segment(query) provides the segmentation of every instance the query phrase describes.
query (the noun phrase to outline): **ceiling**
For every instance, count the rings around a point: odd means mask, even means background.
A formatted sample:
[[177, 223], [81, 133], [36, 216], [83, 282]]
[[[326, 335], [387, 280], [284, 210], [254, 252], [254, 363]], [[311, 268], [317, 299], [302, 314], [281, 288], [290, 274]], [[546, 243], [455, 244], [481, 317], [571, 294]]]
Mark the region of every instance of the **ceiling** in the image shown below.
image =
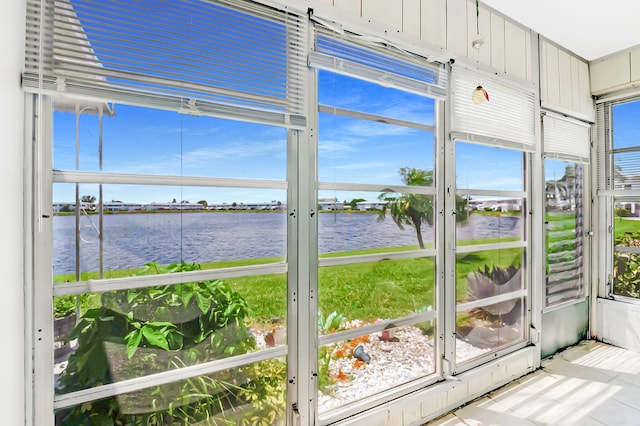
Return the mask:
[[640, 44], [640, 1], [634, 0], [479, 0], [483, 3], [500, 12], [587, 60], [590, 61]]

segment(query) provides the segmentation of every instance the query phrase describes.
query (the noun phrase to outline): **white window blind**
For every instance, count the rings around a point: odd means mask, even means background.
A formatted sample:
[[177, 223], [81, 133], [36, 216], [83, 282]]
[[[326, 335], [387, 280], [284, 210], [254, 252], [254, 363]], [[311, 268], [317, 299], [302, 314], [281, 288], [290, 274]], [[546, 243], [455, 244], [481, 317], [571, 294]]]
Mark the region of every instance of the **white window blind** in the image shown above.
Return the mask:
[[318, 27], [316, 33], [316, 43], [315, 50], [310, 54], [309, 65], [321, 69], [356, 77], [376, 83], [386, 87], [391, 87], [444, 100], [446, 96], [447, 82], [447, 74], [444, 65], [429, 62], [424, 58], [418, 57], [407, 52], [397, 53], [391, 47], [381, 47], [379, 42], [373, 41], [354, 35], [336, 33], [329, 29]]
[[305, 125], [302, 97], [306, 67], [306, 16], [301, 17], [241, 0], [215, 1], [187, 0], [177, 1], [129, 0], [27, 0], [27, 22], [25, 68], [22, 85], [29, 91], [70, 96], [89, 97], [151, 106], [190, 113], [231, 117], [292, 127], [301, 127]]
[[[451, 81], [452, 125], [452, 138], [493, 145], [529, 150], [533, 150], [535, 146], [535, 94], [533, 84], [530, 88], [517, 83], [506, 80], [500, 77], [454, 65], [452, 69]], [[477, 86], [481, 86], [488, 92], [489, 100], [479, 104], [472, 102], [472, 95]]]
[[550, 158], [555, 158], [570, 159], [582, 162], [589, 162], [590, 146], [590, 125], [580, 121], [557, 115], [547, 112], [543, 117], [543, 132], [545, 157]]

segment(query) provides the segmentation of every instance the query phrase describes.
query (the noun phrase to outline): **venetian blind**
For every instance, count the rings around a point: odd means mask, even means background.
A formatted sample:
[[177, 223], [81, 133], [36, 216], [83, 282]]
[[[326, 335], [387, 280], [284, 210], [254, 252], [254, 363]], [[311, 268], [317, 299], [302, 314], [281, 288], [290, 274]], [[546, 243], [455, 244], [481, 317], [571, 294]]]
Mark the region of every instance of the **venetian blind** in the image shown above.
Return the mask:
[[[535, 94], [533, 85], [529, 87], [492, 75], [477, 70], [473, 70], [454, 65], [452, 69], [451, 80], [451, 93], [452, 113], [451, 122], [452, 138], [498, 146], [509, 147], [527, 150], [533, 150], [535, 146]], [[488, 92], [489, 100], [479, 104], [472, 101], [472, 95], [477, 86], [481, 86]]]
[[309, 64], [314, 67], [356, 77], [376, 83], [386, 87], [392, 87], [410, 92], [435, 98], [442, 99], [446, 98], [447, 76], [444, 65], [429, 62], [424, 58], [405, 52], [401, 52], [380, 42], [346, 33], [337, 33], [328, 28], [316, 27], [316, 43], [315, 50], [310, 54]]
[[87, 0], [27, 0], [27, 21], [25, 67], [22, 86], [28, 91], [130, 103], [175, 110], [196, 115], [228, 116], [249, 121], [269, 123], [290, 127], [303, 127], [306, 121], [302, 98], [306, 65], [306, 18], [241, 0], [212, 1], [192, 0], [170, 1], [138, 0], [105, 0], [98, 2]]
[[590, 125], [586, 123], [547, 112], [543, 117], [543, 127], [544, 149], [545, 157], [552, 158], [568, 159], [588, 163], [590, 155]]

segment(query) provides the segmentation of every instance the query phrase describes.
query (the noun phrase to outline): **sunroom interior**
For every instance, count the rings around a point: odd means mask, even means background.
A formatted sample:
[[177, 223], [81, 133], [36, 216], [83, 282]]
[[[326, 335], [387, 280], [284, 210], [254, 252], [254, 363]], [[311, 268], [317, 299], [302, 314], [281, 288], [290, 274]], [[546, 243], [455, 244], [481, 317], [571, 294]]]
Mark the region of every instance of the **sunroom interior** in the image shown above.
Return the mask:
[[[0, 26], [7, 48], [2, 68], [2, 121], [6, 142], [0, 165], [6, 208], [2, 227], [7, 273], [7, 308], [0, 313], [7, 327], [6, 341], [17, 342], [2, 356], [8, 425], [423, 425], [502, 387], [513, 395], [524, 381], [559, 356], [567, 362], [592, 354], [580, 367], [600, 372], [616, 363], [616, 377], [640, 397], [640, 370], [633, 367], [640, 351], [640, 136], [640, 34], [634, 27], [640, 6], [623, 2], [516, 2], [505, 0], [213, 0], [153, 1], [23, 0], [7, 5]], [[505, 409], [477, 423], [609, 424], [596, 416], [572, 417], [550, 421]], [[534, 396], [520, 391], [522, 404]], [[559, 392], [548, 401], [569, 397]]]

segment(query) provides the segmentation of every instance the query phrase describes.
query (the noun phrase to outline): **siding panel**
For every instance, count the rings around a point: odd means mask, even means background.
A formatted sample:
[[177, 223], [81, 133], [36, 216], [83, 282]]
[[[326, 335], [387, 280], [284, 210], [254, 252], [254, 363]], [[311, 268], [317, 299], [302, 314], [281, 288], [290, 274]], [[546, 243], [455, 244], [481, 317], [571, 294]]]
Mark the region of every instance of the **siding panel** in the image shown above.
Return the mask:
[[466, 57], [467, 55], [467, 42], [468, 38], [467, 33], [467, 0], [447, 0], [446, 23], [447, 45], [447, 49], [459, 55]]
[[418, 39], [421, 37], [421, 25], [420, 21], [421, 17], [421, 4], [420, 0], [403, 0], [402, 17], [402, 32]]
[[420, 13], [421, 21], [421, 35], [422, 39], [442, 48], [446, 48], [447, 42], [447, 32], [446, 28], [447, 20], [447, 0], [422, 0]]
[[382, 0], [362, 0], [362, 17], [372, 23], [374, 23], [388, 32], [396, 33], [402, 31], [402, 10], [403, 12], [402, 2]]
[[505, 71], [505, 22], [503, 18], [495, 14], [491, 14], [491, 66], [496, 69], [503, 72]]
[[504, 26], [505, 30], [504, 38], [505, 40], [505, 72], [521, 79], [527, 79], [527, 62], [526, 55], [528, 51], [526, 44], [526, 31], [519, 27], [507, 21], [506, 21]]

